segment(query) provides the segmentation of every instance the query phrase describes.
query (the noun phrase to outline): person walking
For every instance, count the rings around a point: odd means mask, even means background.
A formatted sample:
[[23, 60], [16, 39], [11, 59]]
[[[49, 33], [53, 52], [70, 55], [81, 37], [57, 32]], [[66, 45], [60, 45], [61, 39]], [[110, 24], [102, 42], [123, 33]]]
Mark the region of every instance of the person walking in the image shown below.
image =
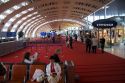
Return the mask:
[[91, 49], [92, 41], [90, 37], [87, 37], [85, 42], [86, 44], [86, 52], [89, 52], [90, 54]]
[[92, 52], [95, 53], [96, 53], [96, 49], [98, 44], [97, 38], [95, 37], [93, 37], [92, 40]]
[[73, 47], [72, 46], [73, 40], [71, 35], [69, 38], [69, 43], [71, 50]]
[[66, 47], [69, 47], [69, 39], [67, 35], [66, 38]]
[[100, 39], [100, 42], [102, 53], [104, 53], [105, 42], [105, 38], [104, 37]]

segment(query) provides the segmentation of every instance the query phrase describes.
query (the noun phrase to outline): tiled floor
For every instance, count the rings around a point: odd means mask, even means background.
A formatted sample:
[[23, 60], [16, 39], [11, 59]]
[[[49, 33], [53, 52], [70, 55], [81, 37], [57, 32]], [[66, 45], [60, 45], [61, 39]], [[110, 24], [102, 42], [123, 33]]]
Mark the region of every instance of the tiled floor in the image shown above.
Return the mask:
[[116, 46], [112, 46], [112, 48], [105, 48], [105, 51], [115, 55], [117, 56], [125, 59], [125, 46], [122, 42], [121, 44]]

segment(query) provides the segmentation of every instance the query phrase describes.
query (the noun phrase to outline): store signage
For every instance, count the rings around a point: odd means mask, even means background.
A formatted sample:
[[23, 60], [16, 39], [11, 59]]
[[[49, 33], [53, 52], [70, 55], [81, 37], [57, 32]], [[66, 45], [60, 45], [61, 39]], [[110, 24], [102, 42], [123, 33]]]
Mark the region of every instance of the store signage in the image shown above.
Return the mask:
[[112, 24], [97, 24], [96, 26], [100, 27], [101, 26], [108, 26], [112, 27], [114, 25]]
[[92, 23], [93, 26], [97, 28], [109, 28], [116, 27], [117, 26], [117, 22], [112, 20], [106, 19], [100, 19], [102, 20], [97, 20]]

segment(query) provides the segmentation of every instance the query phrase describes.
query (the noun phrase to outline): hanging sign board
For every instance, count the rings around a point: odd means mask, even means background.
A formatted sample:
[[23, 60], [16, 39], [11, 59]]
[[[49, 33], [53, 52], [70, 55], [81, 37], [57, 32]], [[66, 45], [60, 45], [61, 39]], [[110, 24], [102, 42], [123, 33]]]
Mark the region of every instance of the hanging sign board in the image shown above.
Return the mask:
[[100, 19], [102, 20], [97, 20], [92, 23], [93, 26], [97, 28], [109, 28], [116, 27], [117, 26], [117, 22], [113, 20], [105, 19]]

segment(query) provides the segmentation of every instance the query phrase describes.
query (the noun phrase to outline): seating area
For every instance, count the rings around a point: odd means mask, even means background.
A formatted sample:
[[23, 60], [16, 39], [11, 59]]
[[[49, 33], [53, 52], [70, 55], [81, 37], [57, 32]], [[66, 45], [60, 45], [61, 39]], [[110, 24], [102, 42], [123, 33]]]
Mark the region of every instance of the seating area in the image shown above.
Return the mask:
[[[7, 69], [7, 71], [5, 75], [6, 76], [0, 76], [0, 83], [1, 83], [39, 83], [35, 81], [35, 82], [34, 81], [32, 82], [31, 79], [36, 69], [40, 69], [44, 71], [46, 74], [45, 67], [46, 69], [46, 64], [44, 63], [37, 63], [31, 64], [17, 63], [4, 63]], [[58, 82], [61, 83], [66, 83], [67, 78], [66, 74], [67, 75], [66, 73], [67, 69], [66, 70], [66, 65], [62, 64], [60, 64], [62, 69], [62, 79]], [[48, 83], [47, 79], [46, 79], [42, 82], [44, 83]]]

